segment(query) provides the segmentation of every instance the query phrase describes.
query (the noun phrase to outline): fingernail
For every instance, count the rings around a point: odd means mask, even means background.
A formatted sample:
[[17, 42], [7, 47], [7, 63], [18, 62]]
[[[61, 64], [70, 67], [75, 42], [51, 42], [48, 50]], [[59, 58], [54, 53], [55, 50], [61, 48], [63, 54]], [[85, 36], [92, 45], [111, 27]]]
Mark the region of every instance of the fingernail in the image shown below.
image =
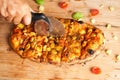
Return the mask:
[[27, 15], [25, 16], [24, 17], [24, 21], [25, 25], [29, 25], [31, 22], [31, 16]]

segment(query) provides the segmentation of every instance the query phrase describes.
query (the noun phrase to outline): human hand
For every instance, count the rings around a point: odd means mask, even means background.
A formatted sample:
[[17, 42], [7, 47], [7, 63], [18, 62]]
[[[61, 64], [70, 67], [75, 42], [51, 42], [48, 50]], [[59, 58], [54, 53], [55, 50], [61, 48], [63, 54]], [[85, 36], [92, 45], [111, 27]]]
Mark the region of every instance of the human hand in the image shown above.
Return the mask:
[[22, 20], [25, 25], [29, 25], [31, 22], [31, 9], [28, 4], [25, 3], [24, 0], [0, 0], [0, 12], [1, 16], [5, 17], [7, 21], [8, 19], [9, 22], [13, 22], [15, 24], [19, 24]]

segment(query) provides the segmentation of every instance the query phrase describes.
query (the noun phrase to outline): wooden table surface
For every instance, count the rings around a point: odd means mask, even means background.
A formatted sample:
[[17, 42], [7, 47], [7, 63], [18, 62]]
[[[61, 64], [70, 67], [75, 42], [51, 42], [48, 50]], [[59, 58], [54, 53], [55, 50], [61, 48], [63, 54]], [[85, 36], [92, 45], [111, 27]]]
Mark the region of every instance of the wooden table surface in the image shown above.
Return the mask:
[[[45, 0], [45, 14], [49, 16], [59, 17], [64, 18], [71, 18], [71, 14], [76, 11], [78, 11], [82, 12], [85, 16], [86, 17], [82, 20], [89, 23], [90, 23], [90, 19], [93, 18], [96, 20], [96, 23], [92, 24], [99, 28], [104, 32], [105, 36], [105, 45], [104, 50], [102, 50], [99, 56], [98, 56], [94, 59], [88, 62], [80, 64], [71, 65], [64, 65], [58, 66], [50, 64], [44, 63], [36, 63], [31, 61], [27, 59], [23, 59], [14, 52], [10, 47], [8, 42], [8, 38], [10, 33], [11, 28], [13, 27], [12, 24], [11, 24], [7, 22], [2, 18], [0, 18], [0, 64], [0, 80], [120, 80], [120, 61], [117, 61], [116, 59], [116, 55], [120, 55], [120, 4], [119, 6], [120, 0]], [[93, 66], [98, 66], [101, 68], [102, 72], [101, 74], [97, 75], [91, 73], [89, 69]], [[94, 17], [88, 17], [89, 13], [89, 9], [92, 9], [90, 8], [95, 8], [99, 9], [100, 13], [100, 14]], [[61, 1], [67, 1], [69, 5], [68, 4], [68, 8], [64, 9], [62, 9], [58, 6], [58, 2]], [[38, 6], [34, 1], [30, 0], [28, 0], [28, 2], [32, 8], [33, 10], [37, 11]], [[105, 49], [109, 49], [112, 51], [109, 55], [105, 53]], [[110, 11], [107, 7], [112, 6], [116, 9], [114, 11]], [[104, 26], [109, 23], [113, 26], [109, 29], [108, 29]], [[103, 7], [100, 7], [100, 5], [103, 5]]]

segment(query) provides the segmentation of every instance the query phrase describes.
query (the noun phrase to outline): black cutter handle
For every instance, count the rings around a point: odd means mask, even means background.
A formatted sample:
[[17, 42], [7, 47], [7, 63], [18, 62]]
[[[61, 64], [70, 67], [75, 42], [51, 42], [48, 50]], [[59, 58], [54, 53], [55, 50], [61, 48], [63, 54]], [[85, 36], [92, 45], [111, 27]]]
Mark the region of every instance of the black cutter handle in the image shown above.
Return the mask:
[[40, 19], [45, 20], [50, 26], [50, 22], [46, 15], [42, 13], [35, 13], [31, 12], [32, 18], [32, 22], [34, 22], [38, 20], [42, 20]]

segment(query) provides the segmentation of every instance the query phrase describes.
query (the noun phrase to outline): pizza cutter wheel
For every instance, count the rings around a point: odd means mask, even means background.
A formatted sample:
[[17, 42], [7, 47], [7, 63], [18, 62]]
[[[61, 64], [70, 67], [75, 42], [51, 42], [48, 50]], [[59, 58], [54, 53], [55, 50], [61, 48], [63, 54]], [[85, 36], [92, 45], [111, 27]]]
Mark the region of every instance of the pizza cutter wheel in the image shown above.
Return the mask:
[[37, 34], [38, 35], [42, 35], [49, 36], [58, 37], [64, 35], [65, 31], [63, 24], [57, 19], [53, 17], [47, 17], [45, 14], [41, 13], [31, 13], [32, 15], [32, 22], [34, 26], [34, 29]]

